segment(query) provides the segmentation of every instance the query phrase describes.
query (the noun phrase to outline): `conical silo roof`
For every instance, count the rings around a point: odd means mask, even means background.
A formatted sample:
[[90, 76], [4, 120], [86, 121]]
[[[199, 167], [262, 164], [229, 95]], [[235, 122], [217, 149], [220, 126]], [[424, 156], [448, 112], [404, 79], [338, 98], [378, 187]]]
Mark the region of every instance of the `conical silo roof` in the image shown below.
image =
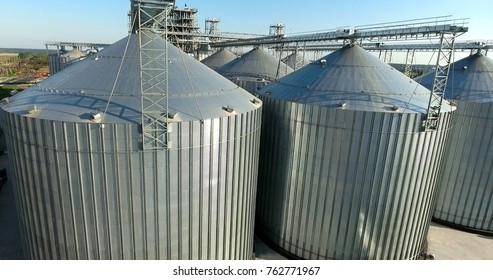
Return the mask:
[[279, 66], [279, 77], [282, 77], [292, 72], [292, 69], [282, 62], [279, 65], [279, 59], [271, 55], [264, 50], [259, 48], [254, 48], [254, 49], [219, 68], [217, 71], [225, 77], [233, 77], [237, 76], [248, 77], [263, 78], [270, 81], [276, 79]]
[[75, 48], [61, 55], [61, 57], [65, 57], [71, 59], [76, 59], [87, 56], [85, 55], [87, 54], [83, 52]]
[[[141, 103], [141, 80], [138, 35], [132, 34], [99, 52], [97, 56], [86, 59], [64, 70], [34, 86], [10, 98], [9, 103], [3, 109], [10, 112], [18, 112], [23, 115], [29, 107], [36, 105], [37, 109], [35, 114], [37, 118], [78, 122], [89, 122], [88, 114], [95, 112], [107, 112], [104, 122], [123, 122], [140, 123], [142, 110]], [[234, 108], [236, 114], [250, 111], [256, 106], [250, 102], [251, 95], [214, 71], [162, 39], [159, 45], [168, 45], [168, 92], [169, 112], [177, 113], [174, 121], [189, 121], [216, 118], [230, 115], [222, 107], [227, 106]]]
[[215, 70], [224, 65], [232, 61], [238, 57], [233, 53], [227, 49], [223, 49], [202, 60], [200, 61], [204, 64], [214, 70]]
[[[459, 99], [463, 101], [482, 103], [489, 102], [493, 102], [493, 59], [481, 54], [474, 54], [455, 62], [451, 64], [445, 94], [445, 99]], [[432, 71], [420, 77], [417, 77], [415, 80], [427, 88], [432, 89], [435, 73], [436, 72]]]
[[348, 45], [328, 55], [283, 78], [264, 87], [259, 93], [276, 99], [293, 102], [329, 107], [337, 107], [343, 105], [346, 109], [369, 111], [389, 111], [415, 113], [427, 113], [430, 91], [357, 45]]

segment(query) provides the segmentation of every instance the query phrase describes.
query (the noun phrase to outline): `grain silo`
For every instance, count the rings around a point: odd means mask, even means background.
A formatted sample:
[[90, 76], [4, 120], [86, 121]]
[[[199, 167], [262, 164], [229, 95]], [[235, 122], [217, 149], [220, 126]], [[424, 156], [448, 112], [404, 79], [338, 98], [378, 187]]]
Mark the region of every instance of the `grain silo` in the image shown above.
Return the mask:
[[259, 91], [264, 106], [257, 200], [256, 230], [271, 245], [294, 258], [309, 259], [417, 259], [423, 251], [431, 218], [431, 208], [444, 139], [447, 134], [452, 107], [447, 103], [443, 105], [438, 130], [425, 131], [422, 125], [428, 106], [430, 91], [356, 45], [347, 45], [341, 49], [286, 76], [277, 82], [273, 82]]
[[81, 51], [76, 47], [73, 47], [73, 49], [60, 55], [60, 57], [66, 58], [71, 61], [74, 60], [78, 60], [86, 56], [87, 56], [87, 54]]
[[49, 54], [49, 62], [50, 74], [53, 75], [79, 61], [83, 60], [88, 55], [81, 51], [76, 47], [73, 47], [73, 49], [69, 51], [62, 50], [56, 53]]
[[227, 49], [222, 49], [207, 57], [205, 59], [201, 60], [202, 63], [214, 70], [216, 70], [220, 67], [232, 61], [238, 57], [232, 52]]
[[254, 49], [217, 69], [216, 71], [241, 87], [252, 93], [271, 82], [292, 72], [293, 70], [277, 58], [271, 55], [261, 48], [254, 48]]
[[[439, 177], [438, 192], [435, 209], [433, 217], [442, 222], [465, 228], [493, 232], [493, 126], [493, 60], [479, 52], [456, 62], [451, 65], [446, 91], [446, 98], [455, 102], [458, 108], [452, 120], [452, 129], [445, 150], [443, 166]], [[434, 73], [430, 73], [415, 79], [429, 89], [433, 86]]]
[[[25, 254], [29, 259], [251, 259], [253, 250], [253, 233], [258, 153], [262, 103], [247, 92], [173, 46], [153, 32], [142, 30], [109, 46], [92, 58], [83, 60], [32, 87], [2, 102], [1, 110], [11, 164], [10, 177], [13, 181]], [[162, 98], [168, 98], [167, 113], [156, 109]], [[146, 126], [152, 119], [158, 124], [150, 131]], [[158, 72], [149, 76], [142, 65]], [[160, 135], [159, 126], [167, 128], [166, 134]], [[148, 134], [156, 136], [157, 141], [149, 142]], [[143, 46], [149, 51], [143, 56]], [[166, 70], [165, 74], [158, 76], [162, 69]]]

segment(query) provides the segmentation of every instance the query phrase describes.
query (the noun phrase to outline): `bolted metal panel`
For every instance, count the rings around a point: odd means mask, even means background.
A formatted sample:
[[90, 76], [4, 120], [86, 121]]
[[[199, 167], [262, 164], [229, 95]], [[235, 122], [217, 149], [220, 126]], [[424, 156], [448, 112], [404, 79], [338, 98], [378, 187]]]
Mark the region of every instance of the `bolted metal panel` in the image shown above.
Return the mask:
[[263, 95], [265, 105], [259, 176], [257, 211], [258, 231], [278, 247], [300, 258], [309, 259], [417, 259], [424, 248], [431, 215], [431, 206], [437, 177], [435, 171], [439, 166], [439, 160], [450, 117], [449, 113], [441, 114], [445, 129], [434, 132], [421, 132], [422, 114], [404, 114], [346, 110], [280, 101]]
[[[251, 259], [253, 250], [253, 231], [261, 114], [260, 109], [246, 113], [197, 122], [173, 123], [171, 136], [174, 146], [168, 151], [141, 152], [139, 146], [140, 135], [136, 124], [105, 124], [104, 129], [98, 124], [51, 121], [4, 113], [6, 134], [11, 162], [11, 177], [14, 184], [26, 257], [30, 259]], [[165, 156], [169, 156], [170, 166], [166, 165]], [[164, 174], [173, 174], [169, 179]]]

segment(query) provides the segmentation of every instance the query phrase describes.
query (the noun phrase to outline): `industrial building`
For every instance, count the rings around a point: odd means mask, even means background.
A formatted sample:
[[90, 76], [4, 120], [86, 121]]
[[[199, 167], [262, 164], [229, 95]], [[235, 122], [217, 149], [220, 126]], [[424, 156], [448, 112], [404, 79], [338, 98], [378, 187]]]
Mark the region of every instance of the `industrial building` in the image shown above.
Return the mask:
[[197, 17], [198, 10], [194, 8], [178, 8], [176, 5], [171, 11], [170, 15], [169, 34], [170, 32], [169, 41], [182, 50], [188, 53], [194, 53], [199, 48], [201, 43], [206, 45], [206, 42], [201, 42], [196, 40], [197, 34], [199, 34], [199, 28], [198, 24]]
[[[209, 18], [205, 20], [205, 29], [202, 33], [198, 24], [198, 9], [186, 7], [181, 8], [174, 4], [174, 1], [160, 0], [156, 2], [159, 5], [172, 2], [169, 13], [166, 17], [158, 18], [154, 17], [151, 19], [162, 27], [166, 27], [166, 34], [167, 40], [180, 49], [198, 60], [202, 60], [216, 51], [208, 46], [212, 42], [218, 42], [227, 40], [251, 38], [262, 36], [257, 34], [234, 33], [228, 32], [220, 32], [220, 20], [216, 18]], [[110, 44], [71, 42], [46, 42], [46, 47], [47, 53], [50, 54], [50, 70], [52, 75], [61, 70], [73, 64], [76, 60], [71, 60], [61, 57], [66, 51], [67, 48], [76, 48], [79, 50], [85, 50], [86, 54], [93, 54]], [[133, 19], [130, 11], [129, 22], [130, 26], [134, 25]]]

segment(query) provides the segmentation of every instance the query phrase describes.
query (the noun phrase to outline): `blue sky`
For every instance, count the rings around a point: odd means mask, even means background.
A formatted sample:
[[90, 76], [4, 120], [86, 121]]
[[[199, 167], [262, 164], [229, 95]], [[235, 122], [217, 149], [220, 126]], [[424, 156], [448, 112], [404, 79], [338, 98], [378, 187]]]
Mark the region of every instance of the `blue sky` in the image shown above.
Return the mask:
[[[286, 24], [286, 34], [337, 28], [343, 26], [352, 26], [439, 16], [451, 15], [455, 18], [469, 18], [469, 32], [459, 38], [460, 40], [485, 39], [493, 40], [493, 1], [489, 0], [464, 1], [450, 0], [416, 0], [412, 1], [378, 0], [326, 0], [298, 1], [290, 0], [278, 1], [259, 0], [241, 1], [209, 0], [177, 0], [176, 4], [180, 7], [188, 6], [199, 9], [199, 25], [203, 30], [205, 18], [215, 17], [221, 20], [220, 27], [221, 31], [263, 34], [268, 33], [269, 25], [279, 22]], [[65, 41], [107, 43], [112, 43], [126, 36], [128, 24], [127, 14], [131, 0], [0, 0], [0, 48], [44, 48], [45, 41]]]

